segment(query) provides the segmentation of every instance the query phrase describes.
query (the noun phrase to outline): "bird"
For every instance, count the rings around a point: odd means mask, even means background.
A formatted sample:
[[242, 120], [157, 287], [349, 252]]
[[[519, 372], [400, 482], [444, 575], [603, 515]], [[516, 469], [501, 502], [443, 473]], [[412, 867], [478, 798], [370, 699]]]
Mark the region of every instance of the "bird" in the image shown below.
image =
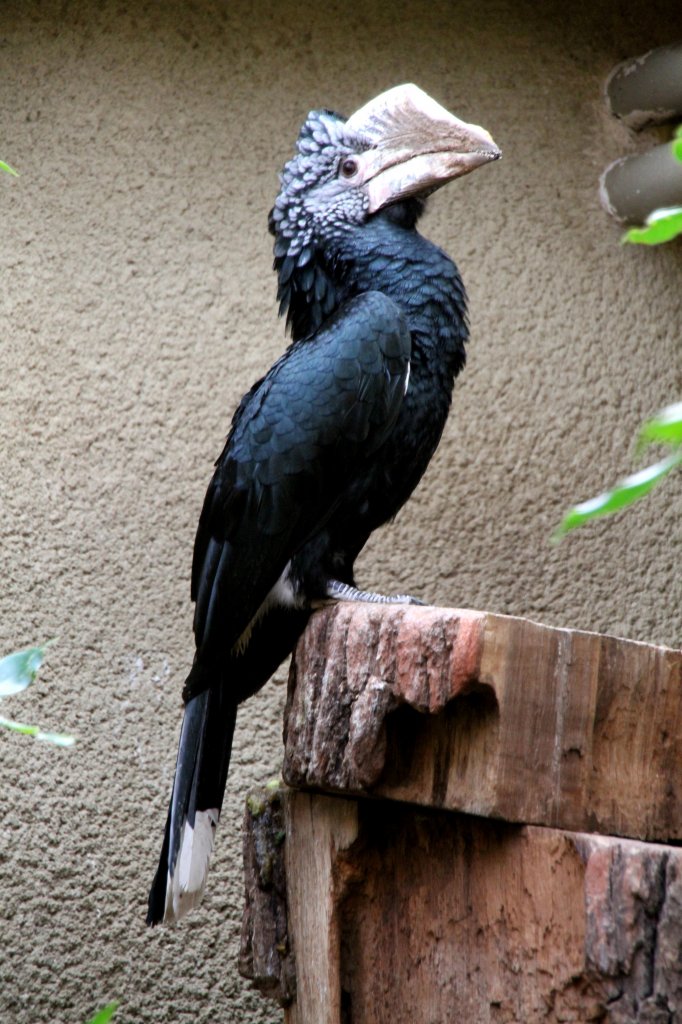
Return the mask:
[[501, 152], [485, 128], [461, 120], [413, 83], [387, 89], [347, 118], [329, 109], [311, 110], [300, 131], [293, 157], [285, 164], [270, 219], [280, 316], [285, 316], [292, 343], [240, 400], [207, 491], [196, 534], [191, 581], [196, 651], [183, 690], [184, 708], [173, 787], [158, 867], [149, 893], [147, 924], [176, 922], [201, 902], [226, 784], [238, 705], [259, 690], [294, 648], [312, 613], [321, 606], [343, 600], [396, 603], [415, 601], [407, 595], [386, 596], [357, 588], [353, 564], [373, 531], [392, 520], [416, 488], [440, 440], [449, 411], [454, 382], [465, 363], [468, 322], [466, 292], [455, 262], [416, 230], [428, 197], [445, 183], [499, 158]]

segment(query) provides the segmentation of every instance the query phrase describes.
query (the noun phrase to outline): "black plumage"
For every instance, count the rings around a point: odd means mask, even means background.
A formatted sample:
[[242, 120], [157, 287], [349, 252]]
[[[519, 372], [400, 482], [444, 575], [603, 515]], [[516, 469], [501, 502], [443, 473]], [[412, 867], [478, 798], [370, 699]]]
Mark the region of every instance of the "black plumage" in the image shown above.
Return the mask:
[[261, 687], [293, 647], [315, 606], [334, 598], [388, 600], [355, 589], [353, 563], [373, 530], [392, 519], [418, 484], [439, 441], [449, 410], [454, 379], [464, 364], [467, 333], [465, 291], [453, 261], [415, 230], [425, 196], [448, 180], [500, 155], [486, 131], [457, 120], [413, 85], [386, 92], [347, 121], [330, 111], [311, 112], [300, 133], [295, 157], [286, 165], [271, 218], [280, 310], [286, 317], [294, 340], [285, 353], [242, 399], [207, 493], [197, 532], [192, 573], [196, 654], [183, 691], [186, 706], [164, 846], [150, 895], [148, 923], [178, 918], [200, 899], [225, 786], [237, 705]]

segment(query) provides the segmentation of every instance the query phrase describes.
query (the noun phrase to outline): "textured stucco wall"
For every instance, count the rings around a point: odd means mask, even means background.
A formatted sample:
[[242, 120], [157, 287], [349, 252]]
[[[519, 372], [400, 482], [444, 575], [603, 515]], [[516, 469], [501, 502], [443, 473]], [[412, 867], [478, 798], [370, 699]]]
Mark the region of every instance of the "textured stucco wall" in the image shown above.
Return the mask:
[[630, 466], [631, 439], [642, 417], [680, 394], [680, 248], [628, 250], [597, 205], [597, 174], [610, 159], [641, 144], [605, 118], [599, 94], [604, 77], [616, 60], [679, 35], [679, 14], [666, 2], [582, 5], [522, 2], [280, 3], [16, 2], [0, 6], [0, 155], [22, 171], [19, 181], [1, 178], [0, 528], [3, 569], [1, 651], [58, 636], [36, 688], [2, 708], [5, 714], [78, 733], [78, 746], [62, 752], [16, 736], [0, 735], [1, 1022], [76, 1024], [108, 998], [121, 999], [120, 1021], [273, 1022], [280, 1015], [247, 990], [234, 969], [241, 907], [240, 820], [244, 789], [278, 771], [283, 686], [271, 685], [240, 714], [227, 804], [204, 908], [179, 929], [148, 931], [143, 924], [146, 894], [159, 848], [180, 719], [179, 692], [192, 652], [189, 572], [194, 529], [207, 481], [237, 398], [284, 347], [276, 316], [266, 215], [302, 117], [315, 104], [348, 111], [390, 84], [413, 79], [460, 115], [488, 126], [505, 152], [503, 160], [437, 195], [423, 229], [458, 259], [471, 295], [470, 359], [439, 454], [415, 498], [393, 527], [372, 540], [360, 565], [363, 584], [410, 591], [436, 602], [525, 614], [551, 622], [669, 643], [679, 642], [681, 478], [635, 510], [550, 548], [547, 535], [569, 499], [586, 497]]

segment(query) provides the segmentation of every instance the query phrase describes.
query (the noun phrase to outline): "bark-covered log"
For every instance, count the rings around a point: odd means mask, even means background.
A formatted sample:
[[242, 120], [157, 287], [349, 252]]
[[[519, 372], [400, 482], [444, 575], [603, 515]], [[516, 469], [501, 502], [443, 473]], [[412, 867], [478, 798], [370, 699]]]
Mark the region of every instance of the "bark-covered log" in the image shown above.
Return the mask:
[[255, 988], [286, 1007], [295, 995], [295, 968], [291, 952], [287, 918], [284, 855], [285, 824], [279, 786], [253, 790], [247, 797], [243, 833], [245, 885], [245, 905], [243, 915], [239, 970], [242, 975], [251, 980]]
[[608, 1008], [608, 1021], [612, 1024], [643, 1022], [647, 1024], [671, 1024], [682, 1019], [682, 851], [677, 848], [583, 835], [573, 838], [585, 864], [584, 885], [586, 919], [585, 940], [586, 966], [588, 973], [602, 981]]
[[552, 628], [519, 618], [453, 609], [342, 604], [314, 615], [292, 661], [285, 725], [285, 781], [294, 787], [370, 795], [526, 823], [659, 840], [682, 839], [682, 651], [572, 630]]

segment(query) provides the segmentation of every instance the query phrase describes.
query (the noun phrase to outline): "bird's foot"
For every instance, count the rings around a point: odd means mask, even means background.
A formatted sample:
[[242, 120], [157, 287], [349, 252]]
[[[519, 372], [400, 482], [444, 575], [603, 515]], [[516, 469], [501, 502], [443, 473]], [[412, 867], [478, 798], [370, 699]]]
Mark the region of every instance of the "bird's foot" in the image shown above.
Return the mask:
[[335, 580], [329, 580], [327, 584], [327, 602], [321, 601], [319, 605], [342, 600], [366, 603], [383, 604], [398, 604], [425, 605], [423, 601], [409, 595], [398, 595], [388, 596], [373, 592], [362, 591], [348, 584]]

